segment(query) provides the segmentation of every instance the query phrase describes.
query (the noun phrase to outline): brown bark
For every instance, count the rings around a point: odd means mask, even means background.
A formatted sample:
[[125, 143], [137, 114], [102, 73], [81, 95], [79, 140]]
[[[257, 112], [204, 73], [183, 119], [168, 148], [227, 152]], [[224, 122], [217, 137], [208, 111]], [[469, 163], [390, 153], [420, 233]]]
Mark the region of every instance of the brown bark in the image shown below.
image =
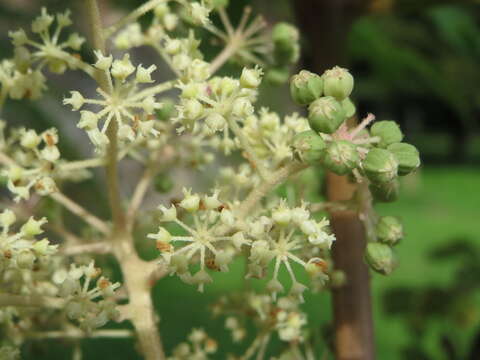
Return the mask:
[[[371, 360], [375, 358], [369, 276], [368, 268], [364, 262], [364, 252], [366, 240], [365, 231], [362, 223], [359, 219], [358, 214], [352, 211], [331, 212], [331, 224], [337, 239], [333, 247], [333, 257], [336, 268], [344, 271], [347, 278], [347, 284], [333, 292], [335, 339], [334, 343], [336, 360]], [[345, 48], [349, 31], [352, 23], [369, 5], [369, 0], [294, 0], [298, 22], [304, 38], [309, 42], [304, 58], [306, 67], [313, 71], [320, 73], [336, 65], [345, 66], [346, 59]], [[356, 186], [348, 182], [347, 178], [328, 173], [327, 178], [327, 196], [330, 201], [350, 200], [356, 190]]]

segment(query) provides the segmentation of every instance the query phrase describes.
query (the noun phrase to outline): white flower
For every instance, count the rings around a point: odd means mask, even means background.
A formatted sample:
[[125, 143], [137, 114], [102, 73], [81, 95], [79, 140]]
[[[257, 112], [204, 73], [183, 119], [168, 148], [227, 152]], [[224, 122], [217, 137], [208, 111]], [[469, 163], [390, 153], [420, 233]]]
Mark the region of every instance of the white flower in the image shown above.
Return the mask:
[[191, 194], [191, 189], [187, 189], [183, 189], [184, 198], [179, 204], [180, 206], [189, 212], [194, 212], [198, 210], [199, 208], [200, 201], [200, 197], [196, 194]]
[[97, 68], [104, 71], [107, 71], [110, 67], [112, 65], [113, 57], [112, 55], [107, 56], [109, 57], [104, 56], [100, 50], [95, 50], [94, 53], [97, 58], [97, 62], [93, 65]]
[[113, 61], [111, 72], [112, 76], [122, 81], [122, 82], [135, 71], [135, 67], [131, 63], [129, 54], [127, 52], [121, 60], [116, 59], [118, 60]]

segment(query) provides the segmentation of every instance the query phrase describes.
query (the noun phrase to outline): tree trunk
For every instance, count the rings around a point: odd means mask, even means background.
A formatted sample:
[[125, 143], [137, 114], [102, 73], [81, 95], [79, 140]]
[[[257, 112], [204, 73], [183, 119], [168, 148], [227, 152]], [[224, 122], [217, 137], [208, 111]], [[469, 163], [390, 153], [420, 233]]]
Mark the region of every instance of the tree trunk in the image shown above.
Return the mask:
[[[366, 240], [365, 231], [357, 213], [351, 211], [331, 212], [331, 224], [337, 239], [333, 246], [333, 257], [335, 268], [345, 272], [347, 279], [347, 284], [333, 292], [335, 350], [336, 360], [371, 360], [375, 359], [369, 276], [369, 272], [364, 260], [364, 252]], [[345, 48], [349, 31], [353, 20], [366, 9], [369, 4], [369, 0], [294, 0], [298, 22], [304, 36], [309, 42], [304, 58], [306, 68], [321, 74], [325, 70], [336, 65], [345, 66]], [[328, 173], [327, 178], [327, 196], [330, 201], [341, 201], [351, 199], [356, 190], [356, 186], [348, 182], [347, 178]]]

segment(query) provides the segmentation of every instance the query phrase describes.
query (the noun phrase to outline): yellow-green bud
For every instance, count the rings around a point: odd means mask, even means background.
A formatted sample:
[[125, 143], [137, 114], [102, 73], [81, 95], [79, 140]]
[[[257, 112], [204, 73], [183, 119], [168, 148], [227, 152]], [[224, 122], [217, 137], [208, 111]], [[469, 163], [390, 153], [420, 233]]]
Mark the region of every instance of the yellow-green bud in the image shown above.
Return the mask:
[[290, 92], [293, 100], [300, 105], [305, 105], [309, 104], [322, 95], [323, 87], [323, 82], [322, 78], [318, 75], [308, 71], [302, 70], [297, 74], [292, 77], [290, 84]]
[[390, 245], [393, 245], [403, 238], [403, 229], [402, 225], [398, 219], [398, 218], [391, 216], [385, 216], [380, 218], [376, 226], [376, 231], [377, 237], [381, 242], [386, 243]]
[[323, 160], [324, 164], [329, 170], [338, 175], [344, 175], [348, 173], [358, 166], [360, 161], [360, 158], [355, 145], [349, 141], [341, 140], [330, 142], [325, 152]]
[[346, 98], [340, 102], [347, 118], [349, 118], [353, 116], [356, 112], [356, 108], [352, 101], [351, 102], [350, 98]]
[[376, 242], [372, 242], [367, 245], [365, 257], [367, 262], [372, 269], [384, 275], [388, 275], [393, 271], [396, 266], [397, 262], [393, 251], [390, 246], [385, 244]]
[[401, 142], [403, 138], [403, 135], [397, 123], [393, 121], [379, 121], [374, 124], [371, 128], [371, 135], [374, 137], [379, 137], [380, 141], [378, 144], [379, 147], [385, 148], [389, 145], [395, 143]]
[[418, 150], [413, 145], [405, 143], [396, 143], [388, 146], [388, 150], [392, 152], [399, 164], [398, 171], [399, 175], [406, 175], [417, 169], [420, 165], [420, 158]]
[[311, 103], [309, 107], [309, 116], [308, 118], [311, 128], [319, 132], [330, 134], [334, 133], [346, 119], [345, 113], [340, 103], [330, 96], [328, 96], [319, 98]]
[[379, 202], [392, 202], [397, 200], [399, 195], [399, 184], [396, 179], [392, 181], [385, 183], [374, 183], [370, 184], [369, 188], [372, 195], [375, 200]]
[[378, 183], [385, 183], [390, 182], [396, 178], [398, 170], [398, 163], [394, 155], [389, 151], [384, 149], [374, 148], [369, 151], [367, 155], [363, 161], [363, 169], [368, 178], [373, 182]]
[[301, 160], [309, 164], [314, 164], [321, 160], [326, 145], [324, 141], [314, 130], [308, 130], [303, 132], [296, 134], [294, 138], [292, 143], [294, 148], [299, 156]]
[[324, 91], [325, 95], [334, 97], [340, 101], [350, 96], [353, 89], [354, 83], [353, 77], [348, 70], [337, 66], [333, 68], [324, 72], [322, 76], [324, 81]]
[[156, 114], [159, 120], [165, 121], [168, 120], [174, 115], [175, 111], [175, 104], [172, 100], [167, 98], [160, 103], [162, 104], [161, 108], [156, 110]]

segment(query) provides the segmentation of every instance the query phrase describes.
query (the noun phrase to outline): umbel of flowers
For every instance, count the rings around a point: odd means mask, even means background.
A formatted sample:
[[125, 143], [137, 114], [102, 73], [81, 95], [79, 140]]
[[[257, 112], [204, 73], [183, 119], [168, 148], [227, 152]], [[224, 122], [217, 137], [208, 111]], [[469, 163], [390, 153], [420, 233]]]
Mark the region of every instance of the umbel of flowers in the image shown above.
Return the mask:
[[[404, 237], [401, 222], [393, 216], [378, 216], [371, 206], [374, 201], [394, 201], [398, 195], [398, 178], [414, 171], [421, 165], [416, 148], [404, 142], [402, 132], [394, 121], [376, 121], [371, 113], [352, 127], [356, 111], [352, 97], [354, 79], [347, 69], [335, 67], [320, 75], [304, 70], [292, 76], [293, 65], [299, 58], [299, 32], [293, 25], [282, 23], [269, 27], [261, 17], [252, 17], [248, 7], [235, 26], [228, 17], [226, 0], [185, 1], [149, 0], [111, 26], [102, 27], [96, 0], [84, 0], [92, 25], [92, 64], [78, 55], [86, 40], [78, 34], [64, 32], [71, 24], [70, 11], [53, 15], [44, 8], [32, 24], [30, 33], [22, 29], [9, 33], [14, 47], [13, 56], [0, 62], [0, 109], [8, 99], [40, 99], [47, 90], [47, 74], [75, 70], [97, 84], [92, 95], [72, 84], [62, 103], [74, 112], [79, 133], [91, 147], [91, 156], [78, 160], [66, 159], [62, 151], [62, 138], [58, 129], [36, 129], [10, 127], [10, 119], [0, 120], [0, 183], [6, 195], [0, 202], [0, 359], [19, 359], [21, 344], [41, 338], [134, 337], [144, 358], [151, 360], [207, 359], [223, 345], [207, 335], [208, 329], [194, 328], [175, 349], [163, 349], [151, 293], [152, 287], [165, 276], [172, 275], [204, 292], [221, 272], [236, 277], [229, 270], [235, 262], [245, 261], [245, 291], [223, 295], [212, 305], [213, 316], [222, 316], [234, 342], [244, 343], [242, 358], [264, 358], [268, 348], [281, 359], [311, 357], [315, 341], [308, 315], [302, 307], [306, 292], [328, 290], [349, 281], [335, 266], [329, 253], [336, 240], [324, 210], [338, 207], [358, 211], [370, 239], [364, 256], [373, 270], [387, 275], [397, 266], [393, 248]], [[361, 184], [368, 196], [342, 203], [312, 202], [308, 194], [318, 189], [318, 179], [311, 179], [319, 167]], [[108, 193], [111, 219], [103, 219], [96, 215], [97, 203], [80, 204], [65, 194], [66, 184], [73, 186], [91, 177], [94, 169], [102, 167], [106, 170], [104, 193]], [[290, 95], [307, 116], [296, 113], [284, 115], [256, 104], [264, 83], [285, 85], [290, 77]], [[122, 179], [117, 169], [126, 163], [144, 168], [131, 194], [119, 186]], [[141, 245], [156, 244], [156, 259], [147, 262], [137, 254], [133, 233], [139, 234], [147, 221], [150, 231], [140, 238]], [[202, 29], [224, 48], [210, 61], [206, 58], [195, 29]], [[160, 57], [143, 66], [130, 52], [140, 46], [150, 47]], [[98, 269], [107, 254], [116, 261], [121, 274], [120, 282], [107, 280], [110, 268]], [[143, 205], [156, 192], [163, 194], [156, 212]], [[134, 328], [101, 329], [111, 321], [130, 321]], [[171, 78], [163, 82], [156, 81], [161, 62], [167, 67]], [[81, 225], [62, 220], [64, 210], [79, 218]], [[237, 70], [220, 76], [218, 71], [229, 61]], [[200, 181], [189, 183], [177, 174], [180, 169]], [[140, 27], [139, 18], [152, 11], [151, 22]], [[74, 357], [82, 358], [80, 342], [74, 341]], [[246, 336], [252, 325], [257, 331], [253, 337]], [[272, 349], [276, 337], [282, 345]], [[261, 283], [254, 292], [250, 284]], [[210, 190], [199, 192], [207, 183]]]

